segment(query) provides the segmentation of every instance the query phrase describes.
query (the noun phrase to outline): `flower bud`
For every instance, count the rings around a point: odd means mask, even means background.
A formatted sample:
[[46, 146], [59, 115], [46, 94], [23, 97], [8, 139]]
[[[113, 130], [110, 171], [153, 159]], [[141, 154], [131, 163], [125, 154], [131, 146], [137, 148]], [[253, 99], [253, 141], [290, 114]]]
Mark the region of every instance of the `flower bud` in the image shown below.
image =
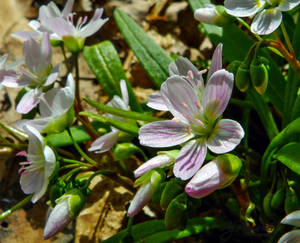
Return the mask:
[[164, 179], [165, 175], [161, 172], [157, 170], [153, 170], [148, 172], [144, 175], [138, 179], [137, 179], [135, 183], [136, 185], [140, 185], [140, 187], [137, 192], [130, 204], [127, 214], [129, 217], [133, 217], [140, 212], [140, 211], [151, 199], [153, 194], [159, 186], [160, 184]]
[[250, 66], [250, 75], [252, 83], [254, 87], [259, 94], [263, 95], [266, 90], [268, 83], [268, 71], [266, 65], [262, 63], [258, 64], [256, 60], [253, 60]]
[[158, 152], [158, 155], [149, 160], [136, 169], [134, 172], [135, 177], [137, 178], [143, 175], [152, 169], [166, 165], [168, 165], [174, 162], [175, 162], [177, 156], [179, 151], [177, 150], [173, 150], [169, 151], [164, 151]]
[[66, 193], [55, 201], [56, 203], [55, 207], [52, 210], [48, 218], [44, 229], [44, 232], [43, 236], [45, 240], [48, 239], [64, 228], [67, 224], [77, 216], [82, 209], [85, 203], [85, 199], [82, 193], [77, 189], [74, 189]]
[[204, 23], [216, 25], [222, 27], [229, 24], [233, 22], [234, 18], [228, 14], [227, 13], [225, 10], [224, 6], [220, 5], [214, 6], [216, 5], [210, 4], [209, 4], [204, 7], [205, 8], [200, 8], [196, 10], [194, 14], [194, 18], [199, 21]]
[[284, 204], [284, 209], [286, 213], [287, 214], [291, 213], [291, 212], [296, 210], [300, 210], [300, 201], [295, 190], [291, 187], [290, 186], [286, 193], [286, 196]]
[[203, 166], [193, 177], [187, 185], [185, 189], [186, 193], [192, 197], [199, 198], [206, 196], [218, 189], [221, 189], [228, 186], [235, 180], [239, 173], [242, 166], [242, 162], [237, 156], [230, 154], [225, 154], [214, 158], [216, 159], [212, 161]]
[[233, 61], [228, 65], [226, 69], [228, 69], [226, 70], [230, 72], [233, 73], [235, 76], [239, 67], [242, 63], [241, 61], [236, 60], [234, 61]]
[[236, 87], [242, 92], [246, 92], [249, 87], [250, 83], [250, 72], [248, 66], [242, 63], [239, 67], [237, 71], [235, 79], [236, 81]]

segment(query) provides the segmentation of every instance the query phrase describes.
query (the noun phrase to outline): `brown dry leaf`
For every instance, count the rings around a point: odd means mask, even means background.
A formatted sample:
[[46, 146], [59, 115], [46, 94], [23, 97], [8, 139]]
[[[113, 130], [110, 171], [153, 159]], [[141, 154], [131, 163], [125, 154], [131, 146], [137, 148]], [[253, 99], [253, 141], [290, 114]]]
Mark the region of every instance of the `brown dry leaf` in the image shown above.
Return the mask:
[[126, 216], [126, 210], [128, 202], [131, 200], [132, 196], [127, 190], [119, 186], [108, 178], [97, 177], [93, 179], [91, 184], [92, 194], [87, 199], [87, 203], [85, 209], [83, 209], [77, 218], [76, 223], [75, 243], [87, 243], [100, 242], [110, 237], [119, 231]]

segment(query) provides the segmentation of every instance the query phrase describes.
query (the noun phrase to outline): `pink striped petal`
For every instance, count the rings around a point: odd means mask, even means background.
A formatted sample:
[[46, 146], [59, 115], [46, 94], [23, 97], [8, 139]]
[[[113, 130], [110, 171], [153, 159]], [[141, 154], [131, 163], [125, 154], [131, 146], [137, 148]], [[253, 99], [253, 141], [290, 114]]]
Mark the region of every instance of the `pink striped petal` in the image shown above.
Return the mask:
[[148, 98], [148, 101], [147, 106], [148, 106], [156, 110], [167, 111], [168, 109], [168, 108], [165, 104], [160, 92], [156, 92], [152, 93]]
[[245, 17], [250, 16], [258, 12], [264, 5], [266, 1], [267, 0], [225, 0], [224, 5], [228, 14], [235, 16], [241, 17]]
[[164, 100], [166, 105], [175, 118], [187, 123], [197, 115], [199, 114], [200, 106], [198, 97], [195, 92], [193, 88], [186, 80], [179, 76], [172, 76], [163, 83], [161, 87], [161, 94]]
[[294, 211], [289, 214], [283, 219], [282, 219], [281, 223], [284, 224], [292, 225], [295, 226], [300, 227], [300, 210], [295, 210], [297, 211]]
[[156, 147], [170, 147], [181, 144], [185, 142], [194, 137], [190, 130], [188, 126], [184, 124], [179, 121], [173, 120], [163, 121], [153, 122], [145, 125], [140, 128], [139, 135], [140, 144], [145, 146]]
[[233, 120], [227, 119], [221, 119], [217, 124], [214, 132], [209, 139], [208, 139], [206, 144], [211, 151], [218, 154], [226, 153], [232, 150], [239, 144], [241, 140], [244, 136], [244, 131], [240, 124], [237, 122]]
[[169, 66], [169, 73], [171, 76], [175, 75], [182, 76], [186, 77], [189, 76], [189, 72], [193, 73], [192, 74], [192, 80], [195, 86], [196, 85], [197, 87], [199, 80], [201, 83], [203, 87], [203, 80], [201, 75], [198, 70], [187, 58], [183, 57], [178, 57], [176, 61], [171, 63]]
[[115, 130], [115, 131], [110, 132], [100, 137], [94, 141], [88, 151], [93, 152], [99, 153], [103, 153], [110, 150], [117, 141], [120, 131], [119, 130]]
[[63, 10], [61, 16], [62, 14], [62, 17], [66, 18], [72, 11], [74, 3], [74, 0], [68, 0]]
[[201, 198], [206, 196], [210, 194], [216, 190], [223, 185], [223, 180], [224, 176], [222, 171], [218, 166], [216, 161], [211, 161], [203, 166], [193, 177], [186, 186], [185, 190], [189, 196], [196, 198]]
[[279, 26], [281, 24], [282, 18], [282, 12], [276, 9], [264, 9], [264, 10], [258, 13], [254, 18], [251, 25], [251, 31], [254, 33], [261, 35], [266, 35], [270, 34], [276, 30]]
[[40, 90], [32, 89], [25, 94], [19, 102], [16, 108], [16, 110], [18, 113], [25, 114], [32, 110], [40, 101], [40, 97], [42, 94], [42, 92]]
[[224, 111], [230, 99], [233, 87], [234, 79], [233, 74], [226, 71], [226, 70], [222, 69], [217, 71], [213, 73], [208, 82], [205, 88], [203, 99], [203, 103], [205, 111], [205, 115], [210, 118], [215, 119], [221, 115]]
[[208, 81], [211, 76], [211, 75], [217, 71], [222, 69], [222, 49], [223, 45], [221, 42], [216, 48], [213, 55], [210, 68], [207, 77], [207, 79]]
[[188, 142], [180, 151], [175, 164], [173, 170], [174, 175], [182, 180], [186, 180], [192, 177], [199, 169], [202, 165], [205, 159], [206, 155], [207, 149], [205, 145], [201, 145], [197, 140], [193, 140], [189, 142]]

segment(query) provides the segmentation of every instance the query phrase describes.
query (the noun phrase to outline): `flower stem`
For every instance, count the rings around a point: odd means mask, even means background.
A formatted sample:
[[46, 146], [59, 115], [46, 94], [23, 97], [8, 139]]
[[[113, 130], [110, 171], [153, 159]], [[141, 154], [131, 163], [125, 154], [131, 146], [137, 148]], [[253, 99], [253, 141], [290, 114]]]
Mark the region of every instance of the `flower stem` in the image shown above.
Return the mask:
[[288, 35], [287, 31], [283, 22], [282, 20], [281, 25], [281, 29], [287, 45], [291, 54], [295, 56], [295, 55], [294, 48], [293, 50], [292, 44]]
[[61, 49], [63, 54], [66, 68], [68, 73], [71, 73], [71, 69], [68, 58], [67, 58], [64, 46], [63, 42], [60, 46]]
[[251, 31], [251, 27], [242, 19], [238, 17], [237, 18], [236, 17], [237, 21], [247, 28], [251, 33], [253, 33], [253, 34], [258, 41], [264, 40], [260, 37], [260, 36], [254, 33]]
[[90, 164], [84, 163], [80, 161], [69, 159], [60, 157], [58, 160], [64, 163], [73, 164], [75, 164], [81, 166], [92, 167]]
[[67, 130], [72, 141], [74, 146], [75, 146], [76, 149], [82, 157], [92, 165], [97, 167], [98, 165], [98, 163], [89, 157], [80, 147], [74, 139], [71, 133], [70, 128], [69, 127]]
[[27, 204], [28, 203], [29, 203], [33, 195], [32, 193], [31, 195], [29, 195], [21, 201], [8, 210], [7, 210], [0, 214], [0, 220], [2, 220], [9, 216], [10, 215], [15, 211], [21, 208]]

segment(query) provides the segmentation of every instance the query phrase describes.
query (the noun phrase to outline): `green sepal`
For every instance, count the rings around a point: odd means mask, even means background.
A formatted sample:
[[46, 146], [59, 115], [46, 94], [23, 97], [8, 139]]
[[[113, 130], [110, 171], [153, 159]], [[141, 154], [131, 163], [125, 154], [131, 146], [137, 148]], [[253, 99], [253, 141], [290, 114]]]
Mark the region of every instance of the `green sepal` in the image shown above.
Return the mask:
[[246, 92], [249, 87], [250, 83], [250, 72], [249, 67], [242, 63], [237, 70], [236, 77], [236, 81], [235, 83], [237, 88], [242, 92]]
[[114, 159], [117, 160], [127, 159], [128, 158], [134, 154], [141, 151], [141, 149], [137, 146], [131, 143], [121, 143], [117, 144], [113, 152]]
[[273, 195], [272, 191], [269, 191], [266, 195], [263, 200], [263, 209], [265, 213], [265, 214], [268, 218], [272, 218], [272, 215], [271, 202]]
[[85, 38], [76, 38], [72, 36], [64, 36], [63, 39], [63, 41], [65, 45], [71, 53], [78, 53], [83, 49], [85, 41]]
[[228, 65], [226, 69], [228, 69], [226, 70], [234, 74], [235, 76], [236, 74], [238, 70], [238, 69], [242, 63], [241, 61], [236, 60], [234, 61], [233, 61]]
[[268, 70], [265, 64], [261, 63], [257, 63], [257, 61], [255, 60], [253, 60], [250, 66], [250, 75], [252, 83], [257, 92], [262, 95], [264, 94], [267, 88], [269, 76], [268, 74]]
[[286, 214], [288, 214], [296, 210], [300, 210], [300, 201], [298, 197], [296, 192], [295, 191], [292, 187], [289, 187], [286, 193], [285, 201], [284, 202], [284, 209]]

